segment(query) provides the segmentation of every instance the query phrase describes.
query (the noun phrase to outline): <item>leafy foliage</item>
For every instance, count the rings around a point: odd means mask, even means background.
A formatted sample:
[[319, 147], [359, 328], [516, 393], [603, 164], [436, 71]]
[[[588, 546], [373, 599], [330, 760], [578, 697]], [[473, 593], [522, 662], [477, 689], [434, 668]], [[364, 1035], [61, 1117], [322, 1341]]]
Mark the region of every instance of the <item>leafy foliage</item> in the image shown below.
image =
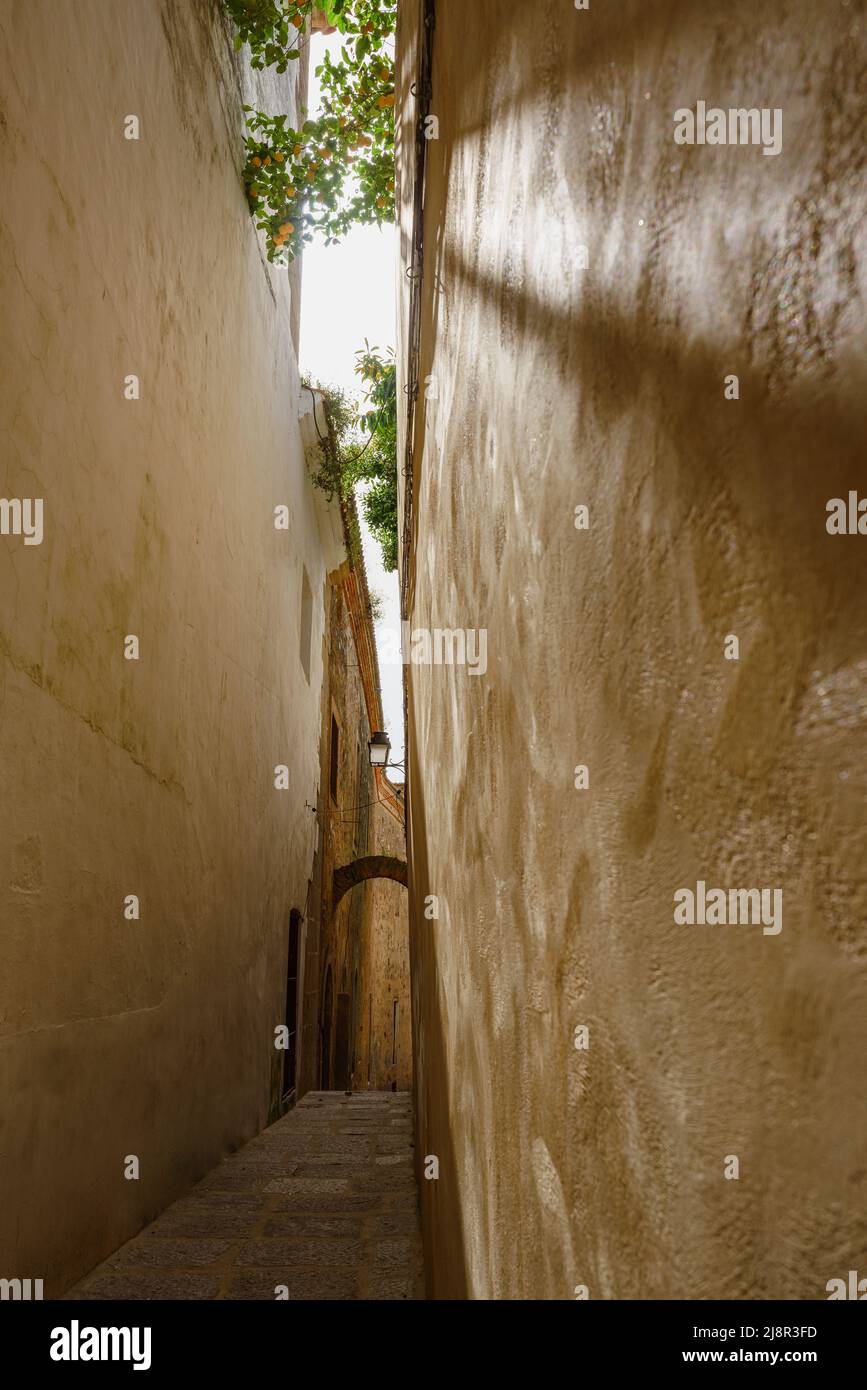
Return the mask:
[[347, 39], [336, 62], [326, 53], [316, 71], [321, 80], [322, 113], [295, 129], [285, 116], [272, 117], [248, 106], [244, 181], [250, 207], [264, 236], [270, 261], [290, 262], [319, 230], [328, 242], [339, 239], [355, 223], [380, 225], [394, 219], [394, 64], [389, 45], [396, 22], [397, 0], [334, 0], [315, 6], [312, 0], [223, 0], [237, 30], [236, 47], [249, 43], [252, 67], [275, 66], [279, 73], [300, 56], [304, 23], [314, 8], [321, 8]]
[[359, 500], [361, 511], [372, 534], [381, 547], [384, 566], [387, 571], [396, 571], [398, 555], [397, 515], [397, 450], [396, 369], [393, 352], [382, 355], [378, 348], [366, 344], [356, 355], [356, 371], [367, 387], [362, 405], [357, 408], [344, 391], [317, 384], [316, 388], [323, 394], [328, 431], [320, 440], [320, 464], [312, 480], [330, 496], [346, 496], [361, 487]]

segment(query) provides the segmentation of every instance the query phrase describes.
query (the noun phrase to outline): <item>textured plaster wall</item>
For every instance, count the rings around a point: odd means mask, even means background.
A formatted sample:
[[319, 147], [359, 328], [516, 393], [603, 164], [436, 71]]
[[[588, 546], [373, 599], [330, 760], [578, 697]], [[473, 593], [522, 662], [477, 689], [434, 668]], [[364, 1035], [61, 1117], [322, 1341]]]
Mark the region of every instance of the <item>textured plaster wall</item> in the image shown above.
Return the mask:
[[[440, 1156], [440, 1181], [421, 1183], [431, 1291], [437, 1295], [571, 1299], [582, 1284], [593, 1298], [824, 1298], [827, 1279], [867, 1265], [867, 1125], [862, 1078], [867, 1028], [864, 732], [867, 727], [867, 538], [826, 533], [826, 500], [866, 489], [864, 313], [865, 4], [620, 2], [509, 5], [438, 0], [433, 95], [441, 136], [429, 144], [421, 377], [435, 375], [438, 398], [421, 389], [409, 619], [413, 627], [487, 628], [488, 674], [447, 667], [409, 667], [411, 918], [419, 1151]], [[718, 106], [783, 108], [783, 150], [675, 146], [673, 112], [700, 99]], [[701, 879], [710, 885], [783, 889], [783, 930], [674, 924], [673, 892]], [[416, 5], [402, 11], [403, 135], [411, 129]], [[412, 161], [403, 145], [401, 273], [408, 264]], [[740, 400], [724, 400], [724, 376], [740, 376]], [[739, 636], [740, 661], [724, 660], [726, 635]], [[588, 765], [590, 790], [574, 789], [575, 765]], [[725, 1156], [739, 1156], [740, 1179], [724, 1180]], [[439, 921], [423, 916], [425, 895], [439, 896]], [[575, 1050], [575, 1026], [589, 1027], [589, 1050]], [[589, 507], [590, 530], [575, 530], [577, 505]]]
[[[0, 1275], [45, 1278], [47, 1296], [85, 1272], [266, 1121], [280, 1080], [272, 1029], [283, 1020], [289, 908], [305, 904], [315, 831], [304, 805], [317, 797], [325, 563], [298, 433], [298, 389], [289, 280], [264, 262], [239, 184], [243, 100], [252, 100], [215, 2], [161, 0], [30, 0], [2, 5], [2, 214], [0, 264], [4, 310], [1, 496], [44, 498], [45, 532], [41, 547], [0, 536], [0, 919], [4, 936], [0, 1020]], [[311, 674], [307, 681], [299, 657], [302, 565], [314, 595]], [[292, 111], [294, 78], [260, 88], [257, 101]], [[133, 632], [141, 641], [140, 661], [123, 660], [123, 638]], [[141, 139], [124, 141], [123, 121], [130, 112], [140, 117]], [[290, 506], [290, 532], [274, 530], [273, 507]], [[274, 791], [273, 768], [290, 765], [290, 790]], [[124, 400], [124, 376], [139, 375], [141, 399]], [[123, 919], [128, 894], [140, 897], [141, 921]], [[123, 1179], [125, 1155], [140, 1158], [140, 1180]]]

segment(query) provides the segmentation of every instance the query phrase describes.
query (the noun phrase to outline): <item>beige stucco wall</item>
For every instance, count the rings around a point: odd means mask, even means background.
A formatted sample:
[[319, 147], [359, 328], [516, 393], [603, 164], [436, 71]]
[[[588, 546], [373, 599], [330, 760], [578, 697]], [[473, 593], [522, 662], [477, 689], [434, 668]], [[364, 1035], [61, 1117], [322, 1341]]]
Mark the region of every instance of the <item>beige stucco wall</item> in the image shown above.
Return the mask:
[[[280, 1076], [272, 1029], [283, 1021], [289, 908], [304, 908], [316, 825], [304, 802], [316, 805], [326, 565], [298, 433], [298, 385], [288, 276], [265, 263], [240, 188], [242, 73], [215, 3], [162, 0], [23, 0], [2, 7], [3, 116], [0, 257], [4, 311], [1, 496], [43, 497], [46, 529], [41, 547], [0, 536], [0, 760], [3, 788], [0, 894], [4, 962], [0, 987], [0, 1275], [45, 1278], [47, 1296], [82, 1274], [266, 1121]], [[314, 596], [310, 681], [298, 658], [303, 565]], [[265, 81], [258, 100], [292, 111], [294, 73]], [[273, 507], [290, 506], [290, 532], [274, 530]], [[141, 140], [123, 140], [124, 117], [140, 116]], [[124, 921], [124, 898], [140, 896], [141, 921]], [[123, 638], [140, 637], [141, 660], [123, 660]], [[291, 789], [275, 792], [273, 768], [289, 765]], [[139, 375], [141, 399], [124, 400], [124, 377]], [[140, 1158], [140, 1181], [124, 1181], [124, 1158]]]
[[[865, 480], [864, 4], [655, 3], [506, 5], [438, 0], [433, 101], [441, 138], [430, 143], [421, 377], [435, 375], [439, 399], [422, 396], [409, 616], [413, 627], [487, 628], [488, 674], [441, 666], [409, 669], [410, 862], [419, 1153], [440, 1156], [440, 1180], [421, 1183], [432, 1292], [481, 1298], [601, 1298], [824, 1298], [827, 1279], [867, 1266], [867, 1124], [862, 1081], [867, 1028], [864, 732], [867, 721], [867, 538], [828, 536], [825, 505]], [[673, 112], [702, 98], [710, 105], [783, 108], [784, 151], [675, 146]], [[673, 893], [702, 879], [712, 886], [782, 888], [783, 930], [674, 925]], [[404, 117], [410, 114], [414, 4], [402, 12]], [[403, 157], [402, 272], [408, 264], [410, 179]], [[724, 400], [724, 376], [740, 376], [740, 400]], [[727, 634], [740, 637], [740, 661], [723, 659]], [[588, 765], [590, 790], [574, 789], [575, 765]], [[425, 920], [426, 894], [439, 896], [440, 920]], [[739, 1156], [740, 1179], [724, 1179], [725, 1156]], [[590, 530], [573, 525], [579, 504], [589, 506]], [[589, 1051], [572, 1044], [580, 1024], [589, 1026]]]

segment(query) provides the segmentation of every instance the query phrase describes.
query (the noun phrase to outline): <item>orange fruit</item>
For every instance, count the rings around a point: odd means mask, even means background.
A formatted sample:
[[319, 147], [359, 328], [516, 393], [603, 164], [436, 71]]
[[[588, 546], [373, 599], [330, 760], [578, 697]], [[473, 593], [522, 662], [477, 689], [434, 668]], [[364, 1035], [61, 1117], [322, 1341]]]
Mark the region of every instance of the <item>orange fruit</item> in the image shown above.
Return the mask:
[[297, 143], [294, 147], [294, 154], [296, 158], [300, 157], [302, 150], [302, 145]]
[[379, 75], [382, 81], [388, 81], [390, 77], [390, 70], [386, 68], [382, 68]]
[[303, 26], [304, 21], [303, 16], [299, 15], [294, 15], [291, 21], [296, 28], [300, 30]]
[[289, 186], [285, 191], [287, 198], [292, 198], [296, 195], [296, 190], [294, 186]]
[[251, 162], [254, 167], [259, 168], [262, 164], [262, 160], [257, 156], [254, 156]]
[[395, 103], [395, 97], [394, 93], [381, 96], [378, 100], [378, 106], [382, 108], [392, 107]]
[[265, 166], [269, 166], [270, 165], [272, 161], [270, 156], [266, 156], [263, 162]]
[[285, 157], [283, 153], [279, 151], [275, 153], [274, 158], [275, 162], [279, 163], [283, 162]]

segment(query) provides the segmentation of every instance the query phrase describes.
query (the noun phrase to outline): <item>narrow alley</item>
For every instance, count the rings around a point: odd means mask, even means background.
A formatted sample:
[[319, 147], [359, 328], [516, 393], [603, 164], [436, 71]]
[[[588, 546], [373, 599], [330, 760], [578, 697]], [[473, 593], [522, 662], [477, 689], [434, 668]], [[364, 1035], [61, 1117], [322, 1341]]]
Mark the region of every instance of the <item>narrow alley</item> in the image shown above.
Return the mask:
[[704, 1317], [735, 1326], [819, 1325], [826, 1303], [867, 1301], [867, 356], [867, 0], [170, 0], [0, 0], [0, 953], [0, 1304], [46, 1302], [45, 1318], [153, 1326], [157, 1376], [176, 1367], [170, 1341], [212, 1318], [240, 1345], [284, 1347], [316, 1302], [408, 1301], [395, 1321], [439, 1318], [439, 1302], [561, 1302], [610, 1359], [619, 1306], [637, 1357], [666, 1326], [674, 1362]]
[[411, 1103], [407, 1093], [375, 1092], [309, 1092], [294, 1110], [242, 1147], [134, 1239], [130, 1240], [65, 1296], [71, 1300], [179, 1300], [248, 1299], [329, 1300], [404, 1300], [424, 1297], [416, 1182], [413, 1168]]

